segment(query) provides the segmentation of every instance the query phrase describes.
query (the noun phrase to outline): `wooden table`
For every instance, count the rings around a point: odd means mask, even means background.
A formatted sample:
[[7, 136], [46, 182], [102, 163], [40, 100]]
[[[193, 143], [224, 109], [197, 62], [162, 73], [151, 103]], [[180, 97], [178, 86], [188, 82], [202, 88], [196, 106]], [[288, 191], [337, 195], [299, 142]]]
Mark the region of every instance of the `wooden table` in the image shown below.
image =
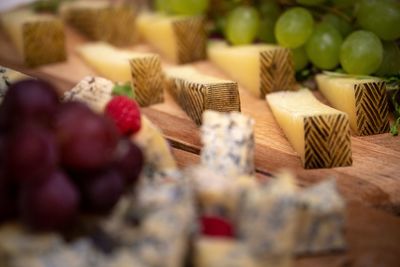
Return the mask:
[[[400, 214], [400, 137], [395, 138], [388, 134], [365, 137], [352, 136], [353, 166], [341, 168], [310, 170], [304, 170], [299, 159], [275, 121], [265, 101], [261, 99], [256, 99], [241, 87], [240, 92], [243, 113], [252, 116], [256, 121], [255, 130], [256, 146], [255, 159], [258, 176], [269, 179], [271, 174], [282, 168], [289, 168], [295, 171], [298, 177], [297, 181], [300, 186], [307, 186], [330, 177], [335, 177], [340, 191], [348, 202], [346, 235], [349, 246], [347, 252], [300, 258], [296, 260], [296, 266], [336, 266], [391, 266], [396, 267], [400, 266], [400, 218], [370, 207], [383, 209], [392, 213]], [[199, 129], [167, 94], [165, 102], [142, 110], [154, 123], [160, 127], [173, 146], [173, 152], [179, 165], [183, 167], [199, 162], [199, 153], [201, 146], [199, 135]], [[67, 37], [68, 61], [62, 63], [49, 65], [33, 69], [23, 67], [16, 54], [15, 50], [5, 37], [4, 34], [0, 34], [0, 65], [13, 68], [34, 76], [52, 81], [62, 92], [69, 89], [87, 75], [95, 75], [94, 71], [84, 64], [74, 51], [77, 46], [88, 41], [73, 30], [67, 27]], [[204, 73], [213, 75], [218, 77], [227, 78], [221, 71], [209, 62], [205, 61], [191, 64]], [[130, 49], [138, 51], [152, 51], [147, 45], [138, 45]], [[168, 62], [164, 62], [165, 67], [171, 66]]]

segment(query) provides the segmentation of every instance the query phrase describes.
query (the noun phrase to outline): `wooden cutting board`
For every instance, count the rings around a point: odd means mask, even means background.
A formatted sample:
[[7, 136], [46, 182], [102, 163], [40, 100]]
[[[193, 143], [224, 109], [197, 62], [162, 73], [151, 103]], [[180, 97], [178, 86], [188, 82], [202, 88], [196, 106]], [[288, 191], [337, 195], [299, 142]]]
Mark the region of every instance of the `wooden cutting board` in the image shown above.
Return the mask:
[[[291, 168], [297, 172], [299, 185], [306, 186], [317, 182], [328, 177], [336, 177], [341, 191], [349, 202], [346, 217], [346, 238], [349, 246], [346, 251], [296, 259], [295, 266], [302, 267], [322, 266], [327, 267], [343, 267], [348, 266], [361, 267], [370, 266], [395, 267], [400, 266], [400, 219], [384, 212], [366, 207], [365, 205], [383, 208], [393, 212], [400, 213], [400, 176], [396, 167], [400, 164], [400, 138], [394, 138], [387, 134], [370, 137], [353, 137], [354, 164], [352, 167], [323, 170], [303, 170], [299, 159], [275, 122], [271, 113], [266, 103], [249, 95], [244, 89], [240, 88], [242, 107], [242, 112], [251, 116], [255, 119], [257, 177], [264, 179], [269, 179], [271, 173], [281, 168]], [[143, 109], [144, 113], [157, 125], [163, 130], [165, 135], [174, 147], [172, 151], [180, 167], [184, 167], [199, 162], [199, 153], [201, 145], [199, 137], [199, 130], [195, 125], [171, 98], [167, 95], [164, 103]], [[72, 30], [67, 28], [69, 58], [67, 62], [49, 65], [33, 69], [26, 69], [20, 62], [14, 49], [2, 33], [0, 33], [0, 65], [13, 68], [34, 76], [52, 81], [62, 91], [68, 90], [86, 75], [95, 75], [94, 71], [85, 65], [74, 52], [75, 48], [87, 40]], [[224, 74], [207, 61], [191, 64], [204, 73], [226, 78]], [[137, 51], [152, 51], [147, 45], [140, 45], [132, 48]], [[166, 67], [171, 65], [165, 62]]]
[[[352, 136], [353, 166], [340, 168], [309, 170], [304, 170], [299, 159], [275, 121], [265, 100], [255, 98], [240, 87], [242, 113], [249, 115], [255, 119], [255, 130], [256, 146], [255, 159], [257, 171], [262, 174], [270, 174], [282, 168], [289, 168], [295, 171], [298, 176], [299, 185], [306, 186], [330, 177], [335, 177], [338, 183], [339, 188], [347, 200], [359, 202], [400, 214], [400, 137], [393, 137], [389, 134], [384, 134], [366, 137]], [[96, 74], [75, 53], [76, 47], [86, 42], [86, 39], [71, 29], [67, 27], [67, 48], [69, 56], [67, 62], [49, 65], [33, 69], [24, 68], [18, 58], [14, 48], [7, 39], [4, 34], [0, 35], [0, 64], [19, 70], [34, 76], [51, 80], [63, 91], [68, 90], [85, 76]], [[201, 146], [198, 128], [171, 98], [168, 94], [164, 103], [144, 109], [144, 113], [149, 116], [151, 120], [163, 130], [167, 138], [171, 140], [175, 147], [198, 154]], [[223, 78], [228, 78], [216, 67], [207, 61], [191, 64], [201, 72]], [[153, 51], [147, 45], [138, 45], [130, 49], [138, 51]], [[164, 66], [168, 68], [171, 64], [164, 62]]]

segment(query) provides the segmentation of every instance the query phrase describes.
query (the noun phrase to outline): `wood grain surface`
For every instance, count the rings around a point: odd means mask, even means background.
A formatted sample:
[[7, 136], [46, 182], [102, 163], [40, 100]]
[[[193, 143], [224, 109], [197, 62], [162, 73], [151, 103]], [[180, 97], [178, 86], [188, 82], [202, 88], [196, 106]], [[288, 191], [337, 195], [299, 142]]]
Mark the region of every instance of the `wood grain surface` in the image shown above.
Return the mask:
[[[296, 172], [299, 186], [307, 186], [329, 177], [336, 177], [340, 190], [348, 202], [346, 234], [348, 245], [347, 251], [323, 255], [302, 257], [296, 259], [295, 266], [300, 267], [345, 267], [349, 266], [360, 267], [396, 267], [400, 266], [400, 218], [379, 210], [365, 206], [371, 206], [381, 208], [391, 212], [400, 214], [400, 177], [399, 173], [400, 153], [400, 139], [392, 137], [388, 134], [364, 137], [352, 136], [353, 159], [354, 163], [352, 167], [312, 170], [304, 170], [299, 159], [275, 121], [265, 101], [254, 98], [242, 88], [240, 88], [242, 107], [242, 112], [253, 117], [256, 122], [255, 128], [256, 146], [256, 159], [257, 175], [259, 179], [270, 179], [270, 174], [282, 168], [290, 168]], [[181, 167], [198, 163], [201, 146], [198, 128], [167, 93], [165, 102], [143, 109], [144, 113], [157, 125], [162, 129], [165, 135], [173, 146], [173, 153]], [[69, 57], [66, 62], [44, 66], [33, 69], [26, 68], [22, 66], [15, 50], [4, 35], [0, 33], [0, 65], [17, 69], [30, 75], [51, 81], [62, 91], [68, 90], [86, 75], [95, 75], [94, 71], [84, 64], [74, 52], [75, 48], [88, 40], [67, 27], [67, 44]], [[192, 64], [201, 72], [223, 78], [227, 78], [223, 73], [210, 63], [206, 61]], [[147, 45], [138, 45], [132, 48], [137, 51], [152, 51]], [[167, 62], [163, 62], [166, 67], [171, 65]]]

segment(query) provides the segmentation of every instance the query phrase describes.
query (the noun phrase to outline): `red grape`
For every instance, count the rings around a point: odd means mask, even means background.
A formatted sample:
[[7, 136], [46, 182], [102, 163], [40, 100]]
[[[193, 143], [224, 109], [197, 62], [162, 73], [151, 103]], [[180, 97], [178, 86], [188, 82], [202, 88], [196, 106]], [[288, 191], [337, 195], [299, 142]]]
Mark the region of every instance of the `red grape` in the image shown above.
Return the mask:
[[44, 183], [36, 186], [22, 187], [19, 201], [21, 216], [24, 222], [29, 226], [35, 229], [46, 230], [61, 229], [66, 226], [74, 220], [77, 214], [79, 205], [79, 194], [75, 186], [71, 183], [66, 175], [60, 171], [54, 171]]
[[0, 124], [2, 129], [10, 129], [17, 125], [22, 121], [35, 121], [46, 126], [50, 126], [59, 102], [57, 93], [52, 85], [44, 81], [31, 79], [27, 79], [15, 83], [10, 86], [5, 96], [1, 107], [0, 116]]
[[70, 102], [70, 103], [63, 104], [57, 116], [56, 129], [58, 139], [60, 143], [62, 163], [67, 167], [71, 169], [82, 170], [96, 170], [101, 169], [108, 165], [112, 162], [114, 151], [116, 147], [118, 136], [114, 125], [108, 119], [93, 112], [83, 104]]
[[24, 124], [19, 127], [8, 139], [6, 146], [5, 169], [6, 167], [7, 174], [22, 183], [38, 183], [42, 182], [49, 177], [56, 167], [58, 160], [58, 155], [56, 142], [52, 133], [45, 129], [32, 124]]
[[83, 204], [90, 211], [98, 213], [105, 213], [111, 210], [118, 201], [121, 196], [123, 192], [124, 186], [124, 180], [120, 174], [116, 171], [112, 170], [108, 170], [86, 178], [83, 182], [82, 190]]
[[119, 142], [116, 153], [115, 166], [116, 168], [121, 174], [125, 179], [125, 184], [128, 185], [135, 183], [138, 179], [138, 178], [143, 166], [144, 160], [143, 154], [140, 148], [134, 144], [130, 140], [124, 139]]
[[1, 222], [10, 218], [16, 215], [16, 204], [17, 188], [10, 180], [6, 178], [4, 172], [0, 172], [0, 222]]

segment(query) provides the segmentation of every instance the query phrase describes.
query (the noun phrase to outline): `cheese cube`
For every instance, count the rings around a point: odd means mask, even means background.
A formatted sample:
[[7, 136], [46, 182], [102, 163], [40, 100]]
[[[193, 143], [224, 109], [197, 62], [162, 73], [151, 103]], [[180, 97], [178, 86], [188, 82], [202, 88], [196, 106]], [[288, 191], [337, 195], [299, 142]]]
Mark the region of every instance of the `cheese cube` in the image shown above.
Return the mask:
[[300, 192], [298, 200], [299, 208], [299, 217], [297, 225], [296, 250], [296, 254], [315, 253], [326, 252], [343, 249], [345, 248], [344, 232], [345, 202], [337, 191], [335, 181], [329, 180], [306, 189]]
[[229, 46], [226, 42], [215, 41], [210, 44], [208, 48], [208, 58], [228, 75], [250, 92], [257, 97], [264, 98], [266, 94], [277, 91], [288, 90], [294, 89], [295, 83], [295, 74], [290, 49], [280, 47], [275, 45], [260, 44], [237, 46]]
[[90, 107], [94, 110], [102, 114], [107, 104], [112, 98], [112, 92], [115, 85], [114, 83], [106, 79], [100, 77], [96, 77], [88, 76], [78, 83], [75, 87], [70, 90], [65, 92], [63, 96], [63, 101], [79, 101], [84, 102]]
[[360, 135], [371, 135], [389, 132], [390, 128], [388, 117], [389, 112], [388, 105], [385, 82], [378, 78], [356, 78], [346, 75], [336, 76], [324, 74], [316, 75], [316, 79], [320, 91], [327, 99], [333, 107], [342, 111], [348, 114], [350, 125], [354, 132]]
[[41, 65], [64, 61], [66, 58], [65, 37], [63, 24], [61, 20], [51, 15], [45, 14], [36, 14], [29, 10], [24, 9], [1, 14], [0, 19], [2, 26], [16, 47], [24, 63], [25, 64], [30, 67], [35, 67]]
[[202, 75], [193, 68], [189, 67], [178, 67], [166, 70], [169, 80], [169, 84], [168, 88], [174, 98], [190, 117], [199, 125], [201, 124], [202, 114], [207, 109], [222, 112], [240, 111], [240, 100], [237, 83], [232, 81], [215, 78], [210, 76]]
[[279, 92], [267, 95], [267, 100], [277, 122], [282, 129], [295, 150], [301, 158], [304, 168], [308, 169], [319, 168], [326, 168], [352, 165], [352, 158], [350, 132], [350, 128], [347, 114], [325, 105], [318, 101], [308, 89], [303, 89], [296, 92]]
[[165, 78], [163, 73], [159, 56], [155, 54], [147, 53], [139, 53], [131, 51], [118, 49], [105, 43], [92, 43], [81, 46], [77, 51], [87, 63], [91, 66], [101, 75], [115, 82], [131, 82], [135, 91], [136, 99], [140, 106], [148, 106], [153, 104], [162, 102], [164, 98], [163, 91]]
[[31, 77], [24, 74], [14, 70], [0, 66], [0, 103], [1, 103], [5, 95], [8, 88], [11, 84], [20, 80], [26, 79]]
[[203, 124], [201, 127], [201, 138], [203, 146], [201, 153], [201, 160], [202, 164], [221, 175], [233, 178], [244, 175], [250, 175], [254, 174], [254, 132], [253, 130], [254, 120], [237, 112], [223, 113], [208, 110], [203, 113]]
[[137, 15], [131, 6], [125, 5], [113, 5], [110, 1], [102, 0], [94, 1], [86, 0], [80, 1], [65, 1], [60, 8], [60, 12], [63, 18], [70, 24], [93, 40], [107, 42], [118, 46], [135, 44], [137, 37], [135, 27], [135, 23]]
[[153, 13], [144, 13], [139, 16], [137, 20], [137, 28], [142, 37], [159, 52], [170, 61], [180, 64], [193, 62], [207, 58], [206, 57], [206, 45], [207, 39], [205, 27], [205, 21], [203, 17], [197, 16], [169, 16]]
[[267, 263], [269, 258], [279, 262], [276, 266], [286, 265], [291, 263], [295, 244], [295, 234], [297, 222], [296, 189], [293, 176], [289, 173], [281, 173], [277, 178], [266, 184], [262, 185], [255, 190], [253, 190], [244, 195], [238, 223], [239, 238], [247, 245], [252, 255], [262, 261]]

